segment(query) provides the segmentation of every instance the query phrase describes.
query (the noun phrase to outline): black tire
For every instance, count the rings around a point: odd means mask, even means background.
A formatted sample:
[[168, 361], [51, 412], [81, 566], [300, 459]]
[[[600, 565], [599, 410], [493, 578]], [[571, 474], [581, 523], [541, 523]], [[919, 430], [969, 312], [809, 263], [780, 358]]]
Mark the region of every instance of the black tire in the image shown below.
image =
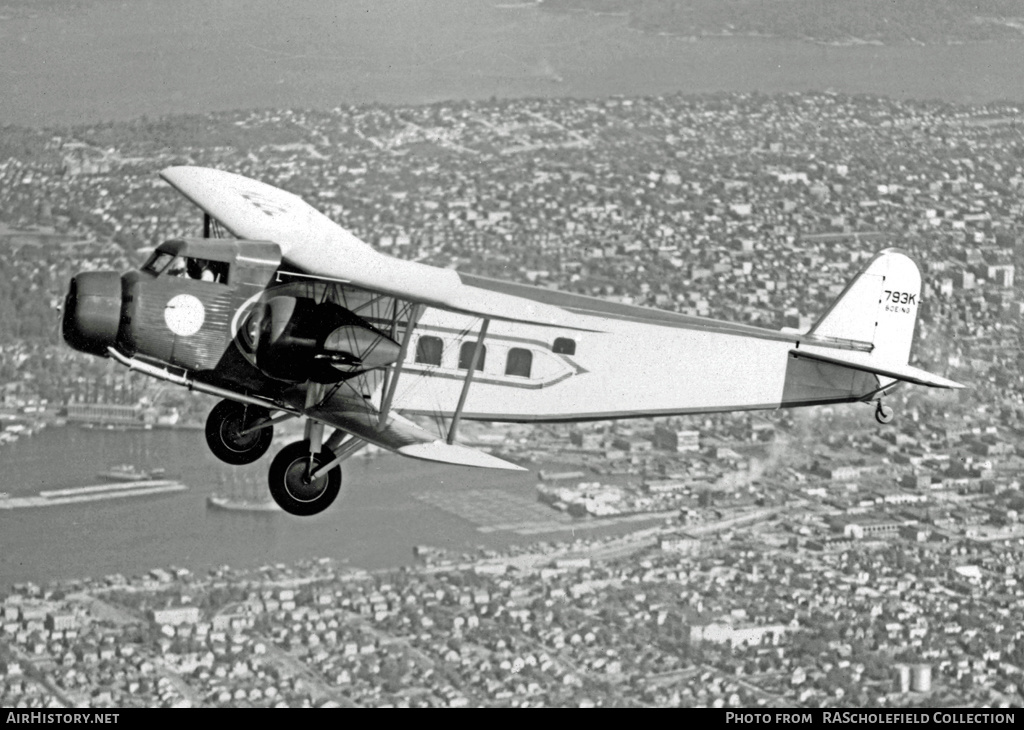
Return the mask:
[[[337, 466], [311, 484], [306, 478], [310, 444], [307, 439], [287, 445], [274, 457], [269, 470], [269, 484], [272, 497], [281, 508], [294, 515], [308, 516], [320, 513], [332, 504], [339, 494], [342, 481], [341, 469]], [[313, 458], [314, 469], [333, 460], [336, 456], [329, 450], [325, 448]]]
[[212, 409], [207, 419], [205, 433], [207, 443], [212, 453], [223, 462], [233, 465], [241, 465], [253, 463], [267, 452], [273, 440], [273, 425], [245, 435], [238, 433], [260, 419], [269, 417], [269, 410], [260, 406], [248, 405], [224, 399]]

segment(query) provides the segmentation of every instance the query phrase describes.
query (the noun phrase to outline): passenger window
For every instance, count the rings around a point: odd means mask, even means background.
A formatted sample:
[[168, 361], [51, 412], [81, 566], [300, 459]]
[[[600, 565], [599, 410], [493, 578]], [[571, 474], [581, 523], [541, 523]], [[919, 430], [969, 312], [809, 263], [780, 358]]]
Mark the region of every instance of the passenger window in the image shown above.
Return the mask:
[[[476, 341], [467, 341], [461, 345], [458, 365], [459, 369], [468, 370], [472, 361], [473, 355], [476, 345]], [[480, 353], [476, 368], [477, 371], [483, 371], [486, 357], [486, 345], [481, 345]]]
[[443, 343], [440, 338], [432, 336], [421, 336], [418, 340], [417, 344], [415, 362], [431, 365], [440, 365], [443, 347]]
[[558, 354], [575, 355], [576, 349], [576, 343], [573, 339], [567, 338], [556, 338], [553, 345], [553, 353]]
[[505, 373], [506, 375], [510, 375], [528, 378], [531, 376], [532, 360], [532, 351], [521, 348], [513, 348], [509, 350]]

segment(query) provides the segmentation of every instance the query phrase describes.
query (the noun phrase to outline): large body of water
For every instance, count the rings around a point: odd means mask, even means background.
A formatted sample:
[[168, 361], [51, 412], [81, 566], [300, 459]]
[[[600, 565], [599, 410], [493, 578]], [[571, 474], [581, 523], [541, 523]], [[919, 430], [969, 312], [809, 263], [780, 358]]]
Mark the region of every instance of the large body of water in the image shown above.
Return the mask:
[[215, 491], [241, 493], [265, 489], [269, 455], [251, 466], [231, 468], [220, 463], [209, 453], [201, 431], [126, 431], [85, 430], [73, 426], [49, 429], [0, 448], [0, 490], [15, 496], [35, 494], [43, 490], [101, 483], [96, 474], [122, 462], [148, 468], [164, 467], [192, 488], [185, 492], [65, 505], [0, 511], [0, 588], [17, 581], [103, 576], [112, 573], [138, 574], [154, 567], [176, 565], [196, 570], [227, 564], [241, 568], [313, 557], [331, 557], [358, 567], [377, 568], [411, 563], [413, 545], [424, 544], [461, 550], [484, 544], [499, 548], [514, 538], [508, 533], [479, 533], [474, 525], [415, 498], [424, 491], [499, 489], [533, 500], [536, 475], [434, 465], [389, 454], [371, 458], [355, 457], [344, 463], [343, 494], [330, 509], [313, 518], [298, 518], [282, 513], [246, 513], [209, 510], [205, 498]]
[[254, 107], [330, 108], [347, 103], [413, 103], [490, 97], [643, 95], [679, 92], [831, 90], [909, 98], [978, 102], [1000, 99], [1024, 100], [1024, 43], [1007, 42], [944, 46], [828, 47], [804, 42], [746, 38], [690, 40], [632, 32], [622, 16], [551, 15], [527, 3], [496, 3], [491, 0], [304, 0], [298, 3], [269, 0], [81, 0], [75, 3], [43, 3], [34, 18], [3, 17], [0, 1], [0, 124], [48, 125]]

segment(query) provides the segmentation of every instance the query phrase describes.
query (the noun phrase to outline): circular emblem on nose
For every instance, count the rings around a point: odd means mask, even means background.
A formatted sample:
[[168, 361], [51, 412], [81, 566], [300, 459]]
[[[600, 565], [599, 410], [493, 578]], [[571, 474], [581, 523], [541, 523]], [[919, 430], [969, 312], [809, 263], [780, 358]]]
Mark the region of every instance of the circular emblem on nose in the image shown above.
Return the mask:
[[205, 319], [205, 310], [201, 301], [195, 296], [188, 294], [179, 294], [170, 299], [165, 307], [164, 314], [165, 321], [169, 329], [178, 336], [190, 336], [196, 334], [201, 328]]

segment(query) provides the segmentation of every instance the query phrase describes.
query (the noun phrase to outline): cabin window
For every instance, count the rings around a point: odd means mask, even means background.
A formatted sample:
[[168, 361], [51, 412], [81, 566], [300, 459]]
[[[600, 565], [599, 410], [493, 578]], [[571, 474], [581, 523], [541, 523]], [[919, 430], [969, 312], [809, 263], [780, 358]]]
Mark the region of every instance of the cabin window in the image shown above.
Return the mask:
[[420, 363], [439, 366], [441, 362], [443, 343], [440, 338], [432, 336], [421, 336], [418, 340], [417, 344], [415, 362]]
[[568, 338], [556, 338], [553, 344], [553, 353], [558, 354], [575, 355], [576, 349], [576, 344], [575, 340]]
[[528, 378], [531, 376], [532, 360], [532, 353], [530, 350], [521, 348], [513, 348], [509, 350], [505, 373], [506, 375], [510, 375]]
[[[476, 341], [467, 341], [461, 345], [458, 365], [459, 369], [468, 370], [472, 361], [473, 355], [476, 345]], [[486, 357], [486, 345], [481, 345], [480, 353], [476, 368], [477, 371], [483, 371]]]

